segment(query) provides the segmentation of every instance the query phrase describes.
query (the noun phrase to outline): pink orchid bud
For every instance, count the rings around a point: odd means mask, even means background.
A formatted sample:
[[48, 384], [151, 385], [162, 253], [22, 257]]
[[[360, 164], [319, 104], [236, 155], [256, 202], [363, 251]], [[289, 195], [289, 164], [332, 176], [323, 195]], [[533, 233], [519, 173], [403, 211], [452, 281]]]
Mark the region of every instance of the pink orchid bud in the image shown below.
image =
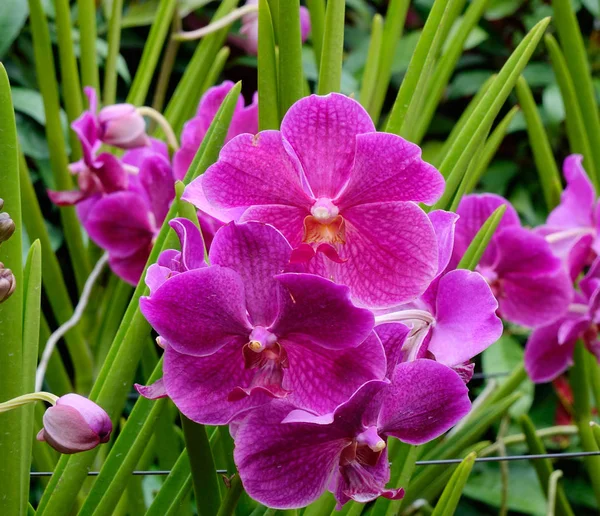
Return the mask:
[[54, 406], [50, 407], [43, 416], [43, 423], [44, 427], [37, 435], [38, 441], [44, 441], [61, 453], [70, 454], [91, 450], [100, 444], [108, 442], [112, 429], [112, 423], [107, 413], [100, 407], [89, 399], [76, 394], [68, 394], [59, 398]]
[[100, 139], [106, 144], [126, 149], [130, 149], [149, 145], [150, 141], [146, 133], [146, 127], [144, 119], [137, 111], [136, 107], [130, 104], [116, 104], [102, 108], [98, 114], [98, 122], [100, 126]]
[[16, 281], [11, 269], [5, 268], [2, 262], [0, 262], [0, 303], [4, 302], [11, 296], [15, 289], [16, 285]]
[[15, 230], [15, 225], [13, 221], [8, 213], [0, 213], [0, 243], [1, 243], [7, 240], [11, 237]]

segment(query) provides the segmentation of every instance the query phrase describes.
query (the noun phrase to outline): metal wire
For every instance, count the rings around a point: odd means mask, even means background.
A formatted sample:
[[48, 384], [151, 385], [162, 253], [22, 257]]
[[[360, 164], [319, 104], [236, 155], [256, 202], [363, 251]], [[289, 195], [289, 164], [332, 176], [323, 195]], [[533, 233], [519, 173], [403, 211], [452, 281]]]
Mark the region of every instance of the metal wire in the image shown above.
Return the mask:
[[[474, 462], [494, 462], [547, 459], [563, 459], [596, 456], [600, 455], [600, 452], [576, 452], [522, 455], [501, 456], [476, 458]], [[464, 460], [460, 458], [454, 459], [442, 459], [436, 460], [416, 461], [415, 465], [419, 466], [459, 464]], [[148, 470], [146, 471], [133, 471], [132, 474], [136, 476], [166, 476], [170, 474], [171, 470]], [[53, 472], [30, 472], [31, 477], [47, 477], [52, 476]], [[215, 474], [227, 474], [227, 470], [223, 469], [216, 469]], [[96, 471], [90, 471], [87, 476], [98, 476], [100, 472]]]

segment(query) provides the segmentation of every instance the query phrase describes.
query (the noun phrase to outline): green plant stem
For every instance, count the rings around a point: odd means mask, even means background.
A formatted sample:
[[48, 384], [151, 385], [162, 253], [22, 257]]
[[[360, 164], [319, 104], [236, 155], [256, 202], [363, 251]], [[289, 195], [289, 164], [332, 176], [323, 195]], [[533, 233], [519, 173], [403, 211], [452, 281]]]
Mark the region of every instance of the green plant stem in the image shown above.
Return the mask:
[[323, 39], [325, 24], [326, 9], [325, 0], [307, 0], [306, 3], [309, 11], [311, 24], [311, 38], [313, 49], [315, 56], [315, 61], [318, 67], [320, 65], [323, 45]]
[[[33, 38], [36, 72], [39, 88], [43, 98], [46, 121], [45, 131], [50, 151], [50, 160], [56, 188], [60, 190], [69, 190], [73, 188], [73, 183], [68, 171], [68, 161], [63, 133], [59, 113], [59, 101], [52, 49], [48, 26], [44, 11], [40, 0], [28, 0], [30, 9], [30, 21]], [[64, 207], [60, 211], [63, 229], [79, 291], [81, 291], [91, 269], [83, 241], [80, 224], [73, 207]]]
[[279, 129], [280, 119], [279, 115], [277, 66], [274, 35], [271, 13], [267, 0], [259, 0], [259, 4], [258, 21], [259, 25], [258, 52], [258, 66], [259, 126], [260, 131], [271, 129]]
[[242, 483], [239, 474], [235, 474], [230, 481], [227, 493], [218, 512], [218, 516], [229, 516], [235, 514], [235, 509], [239, 500], [244, 491]]
[[[73, 316], [73, 308], [57, 257], [53, 250], [42, 212], [30, 178], [25, 157], [20, 152], [20, 183], [23, 202], [28, 208], [23, 213], [24, 224], [30, 238], [40, 240], [43, 258], [42, 263], [42, 277], [44, 289], [48, 294], [48, 300], [55, 318], [59, 325], [63, 324]], [[91, 386], [93, 370], [92, 358], [88, 346], [83, 337], [80, 327], [76, 326], [65, 335], [65, 339], [74, 367], [76, 390], [86, 394]]]
[[[590, 425], [591, 419], [591, 411], [588, 380], [589, 382], [589, 378], [586, 353], [588, 353], [583, 342], [579, 341], [575, 347], [574, 360], [574, 364], [570, 371], [569, 378], [573, 394], [573, 407], [575, 422], [579, 429], [579, 433], [582, 447], [584, 451], [593, 452], [598, 452], [599, 448], [596, 442]], [[600, 505], [600, 456], [592, 456], [590, 457], [585, 457], [584, 461], [593, 490], [598, 504]]]
[[287, 0], [279, 4], [279, 111], [282, 118], [289, 108], [293, 104], [303, 96], [303, 88], [304, 80], [302, 64], [302, 49], [299, 12], [299, 0]]
[[[77, 62], [75, 55], [73, 42], [69, 0], [56, 0], [55, 3], [59, 57], [62, 91], [62, 97], [64, 102], [68, 120], [71, 123], [80, 116], [83, 110], [83, 103], [81, 86]], [[81, 145], [77, 136], [74, 131], [69, 131], [69, 139], [71, 150], [71, 157], [72, 161], [78, 161], [81, 157]]]
[[377, 83], [378, 77], [378, 69], [380, 56], [382, 51], [383, 35], [383, 17], [379, 14], [374, 14], [371, 27], [371, 34], [368, 53], [363, 74], [360, 94], [359, 99], [362, 105], [367, 109], [371, 103]]
[[177, 4], [177, 0], [161, 0], [143, 51], [139, 66], [132, 84], [126, 101], [137, 106], [144, 104], [161, 52], [163, 46], [168, 33]]
[[81, 68], [82, 82], [83, 86], [92, 86], [100, 96], [99, 74], [96, 47], [97, 32], [96, 25], [96, 4], [94, 0], [77, 0], [79, 17], [78, 21], [81, 41]]
[[319, 78], [317, 91], [319, 95], [323, 95], [333, 92], [339, 92], [341, 85], [343, 54], [345, 9], [345, 0], [328, 0], [326, 10], [325, 27], [323, 39], [323, 44], [319, 69]]
[[186, 447], [188, 451], [196, 500], [202, 500], [202, 504], [198, 504], [198, 509], [200, 516], [212, 516], [217, 514], [221, 503], [215, 465], [208, 437], [204, 426], [196, 424], [182, 415], [181, 418], [186, 443]]
[[105, 64], [104, 71], [104, 84], [103, 97], [104, 105], [110, 105], [116, 103], [116, 94], [118, 73], [117, 72], [117, 62], [119, 54], [121, 35], [121, 22], [123, 6], [123, 0], [112, 0], [112, 4], [111, 15], [109, 24], [108, 39], [108, 53]]
[[[0, 346], [0, 403], [23, 394], [22, 358], [23, 354], [23, 308], [24, 290], [22, 260], [22, 243], [21, 198], [20, 194], [16, 128], [9, 81], [4, 67], [0, 64], [0, 182], [4, 204], [4, 210], [10, 214], [16, 228], [14, 234], [0, 246], [0, 261], [14, 273], [16, 288], [11, 297], [0, 304], [0, 325], [2, 336], [2, 342]], [[20, 473], [22, 461], [24, 461], [21, 428], [24, 409], [23, 407], [0, 414], [0, 471], [0, 485], [5, 496], [0, 496], [0, 514], [11, 515], [22, 514], [23, 477]]]
[[154, 499], [145, 516], [163, 516], [168, 513], [171, 509], [176, 507], [180, 510], [181, 499], [183, 495], [191, 486], [191, 477], [190, 466], [187, 449], [184, 449], [171, 470], [163, 485]]
[[[173, 38], [170, 38], [163, 56], [157, 81], [152, 103], [152, 108], [160, 112], [162, 112], [170, 80], [180, 46], [181, 42]], [[179, 31], [181, 27], [181, 20], [176, 9], [173, 17], [172, 26], [172, 33]]]

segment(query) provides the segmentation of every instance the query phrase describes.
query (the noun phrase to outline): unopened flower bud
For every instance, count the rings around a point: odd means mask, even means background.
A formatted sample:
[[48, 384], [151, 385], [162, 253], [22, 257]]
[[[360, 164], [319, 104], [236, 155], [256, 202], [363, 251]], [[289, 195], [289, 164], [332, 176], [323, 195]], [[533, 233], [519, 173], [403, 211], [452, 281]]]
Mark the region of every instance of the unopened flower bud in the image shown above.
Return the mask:
[[138, 112], [135, 106], [128, 104], [117, 104], [105, 107], [98, 112], [98, 120], [100, 127], [100, 139], [106, 144], [126, 149], [140, 147], [149, 145], [150, 141], [146, 133], [146, 127], [144, 119]]
[[4, 206], [4, 202], [3, 199], [0, 198], [0, 211], [2, 210]]
[[9, 214], [4, 212], [0, 214], [0, 243], [1, 243], [7, 240], [11, 237], [15, 230], [15, 225]]
[[107, 413], [95, 403], [86, 398], [76, 394], [68, 394], [59, 398], [54, 406], [50, 407], [43, 416], [43, 428], [37, 435], [38, 441], [44, 441], [61, 453], [70, 454], [91, 450], [100, 444], [108, 442], [112, 429], [112, 423]]
[[16, 281], [14, 275], [10, 269], [4, 267], [1, 261], [0, 264], [0, 303], [4, 302], [11, 296], [15, 289], [16, 285]]

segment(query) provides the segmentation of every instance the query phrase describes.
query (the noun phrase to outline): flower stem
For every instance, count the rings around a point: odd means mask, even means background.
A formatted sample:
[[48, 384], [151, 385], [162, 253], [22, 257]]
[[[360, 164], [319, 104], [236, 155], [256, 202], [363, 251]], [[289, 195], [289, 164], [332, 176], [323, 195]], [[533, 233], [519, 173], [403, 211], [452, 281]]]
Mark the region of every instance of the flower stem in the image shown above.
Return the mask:
[[13, 409], [38, 401], [44, 401], [54, 406], [59, 397], [49, 392], [36, 392], [33, 393], [22, 395], [2, 403], [0, 403], [0, 413], [7, 412]]
[[258, 5], [245, 5], [235, 10], [211, 24], [193, 31], [182, 31], [173, 34], [172, 39], [179, 41], [190, 41], [200, 39], [207, 35], [214, 33], [226, 27], [237, 20], [246, 15], [258, 11]]
[[142, 116], [147, 116], [156, 122], [160, 126], [164, 133], [167, 139], [169, 145], [172, 149], [177, 150], [179, 149], [179, 144], [176, 137], [174, 132], [171, 126], [165, 117], [159, 112], [151, 107], [144, 106], [137, 109], [138, 113]]
[[[599, 448], [595, 440], [592, 429], [590, 426], [591, 416], [591, 410], [588, 383], [589, 377], [587, 363], [586, 350], [583, 342], [579, 341], [576, 346], [574, 356], [574, 364], [571, 370], [569, 377], [573, 393], [574, 401], [573, 406], [576, 424], [578, 425], [582, 448], [587, 452], [598, 452]], [[597, 502], [600, 504], [600, 456], [585, 457], [584, 461]]]
[[226, 516], [234, 514], [237, 504], [243, 492], [243, 488], [241, 480], [239, 474], [233, 475], [233, 477], [226, 495], [216, 516]]

